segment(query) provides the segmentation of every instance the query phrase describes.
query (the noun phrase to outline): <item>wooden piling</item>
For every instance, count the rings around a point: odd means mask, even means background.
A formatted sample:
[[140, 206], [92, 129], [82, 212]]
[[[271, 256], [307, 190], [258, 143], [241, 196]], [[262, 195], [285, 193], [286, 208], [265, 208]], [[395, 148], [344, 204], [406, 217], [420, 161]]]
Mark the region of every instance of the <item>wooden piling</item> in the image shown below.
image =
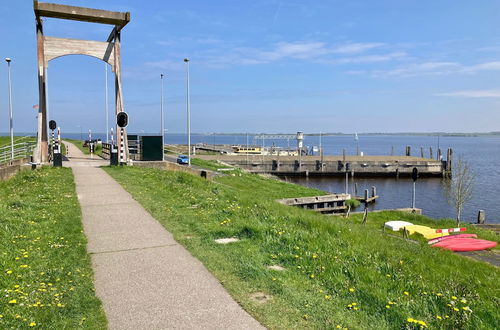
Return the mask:
[[483, 210], [479, 210], [477, 220], [477, 224], [484, 224], [485, 220], [485, 211]]

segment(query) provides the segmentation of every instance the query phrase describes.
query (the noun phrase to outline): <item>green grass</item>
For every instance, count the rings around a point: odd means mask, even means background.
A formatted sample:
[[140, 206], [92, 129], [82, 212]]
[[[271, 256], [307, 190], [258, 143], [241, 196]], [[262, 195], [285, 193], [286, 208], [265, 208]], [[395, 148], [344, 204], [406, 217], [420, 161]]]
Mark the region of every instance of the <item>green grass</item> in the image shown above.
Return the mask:
[[0, 183], [0, 285], [2, 292], [0, 299], [0, 329], [22, 329], [32, 327], [44, 329], [106, 329], [106, 320], [100, 302], [95, 295], [93, 284], [93, 275], [90, 265], [90, 259], [86, 252], [86, 239], [82, 231], [81, 214], [75, 191], [71, 170], [66, 168], [45, 168], [35, 171], [23, 171], [10, 180]]
[[[287, 207], [276, 203], [273, 199], [319, 194], [315, 190], [240, 172], [220, 177], [212, 182], [181, 172], [171, 172], [145, 168], [105, 168], [117, 180], [196, 257], [212, 272], [238, 302], [252, 315], [267, 327], [279, 329], [302, 328], [326, 329], [340, 327], [359, 329], [420, 329], [418, 323], [408, 322], [408, 318], [423, 321], [432, 329], [498, 329], [498, 295], [499, 271], [495, 267], [444, 251], [383, 233], [380, 226], [384, 221], [397, 219], [448, 227], [449, 220], [438, 223], [422, 216], [392, 212], [370, 214], [367, 225], [361, 225], [361, 214], [347, 219], [322, 215], [297, 208]], [[237, 237], [242, 241], [226, 245], [214, 244], [214, 238]], [[255, 301], [250, 296], [256, 292], [263, 292], [272, 298], [266, 303]], [[267, 267], [276, 264], [285, 267], [286, 271], [278, 272]]]
[[[28, 137], [14, 136], [14, 143], [29, 142], [36, 142], [35, 138], [33, 137]], [[4, 147], [5, 146], [10, 145], [10, 136], [0, 136], [0, 147]]]
[[194, 165], [205, 168], [209, 170], [213, 170], [215, 171], [222, 168], [230, 168], [233, 166], [228, 166], [220, 164], [215, 161], [205, 160], [198, 158], [191, 158], [191, 164]]
[[[84, 141], [80, 140], [70, 139], [63, 139], [73, 144], [85, 154], [88, 155], [90, 154], [89, 148], [87, 147], [83, 147], [83, 145]], [[101, 156], [102, 154], [102, 145], [97, 145], [95, 149], [95, 155]]]

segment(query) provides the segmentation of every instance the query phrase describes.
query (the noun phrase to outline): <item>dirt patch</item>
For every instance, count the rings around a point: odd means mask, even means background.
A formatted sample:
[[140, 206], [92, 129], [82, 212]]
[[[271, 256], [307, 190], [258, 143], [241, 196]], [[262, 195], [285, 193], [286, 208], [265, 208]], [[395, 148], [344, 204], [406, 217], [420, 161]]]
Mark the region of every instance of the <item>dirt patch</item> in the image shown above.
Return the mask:
[[272, 298], [271, 296], [263, 292], [255, 292], [250, 295], [250, 299], [255, 302], [260, 304], [264, 304], [271, 300]]
[[285, 268], [279, 265], [272, 265], [267, 267], [269, 268], [269, 269], [277, 271], [284, 271], [285, 269]]

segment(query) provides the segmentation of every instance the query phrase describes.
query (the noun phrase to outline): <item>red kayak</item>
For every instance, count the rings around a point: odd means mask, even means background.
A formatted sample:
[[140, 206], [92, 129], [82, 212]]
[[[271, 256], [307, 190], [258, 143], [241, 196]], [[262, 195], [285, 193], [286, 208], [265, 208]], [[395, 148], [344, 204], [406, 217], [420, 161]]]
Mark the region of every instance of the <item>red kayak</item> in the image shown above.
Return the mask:
[[487, 249], [495, 247], [498, 244], [495, 242], [486, 240], [471, 238], [463, 238], [457, 237], [459, 238], [446, 239], [431, 246], [434, 247], [440, 247], [449, 250], [458, 252], [471, 251], [478, 251]]
[[458, 235], [453, 235], [440, 237], [432, 239], [428, 241], [428, 244], [432, 244], [440, 242], [444, 240], [459, 238], [477, 238], [477, 235], [475, 234], [456, 234]]

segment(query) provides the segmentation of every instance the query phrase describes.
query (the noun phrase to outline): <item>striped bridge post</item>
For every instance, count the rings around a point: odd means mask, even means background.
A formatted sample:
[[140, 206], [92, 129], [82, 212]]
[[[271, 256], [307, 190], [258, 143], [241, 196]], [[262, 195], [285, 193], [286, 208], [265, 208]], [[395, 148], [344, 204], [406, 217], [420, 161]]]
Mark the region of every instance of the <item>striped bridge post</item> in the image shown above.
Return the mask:
[[124, 129], [122, 128], [120, 128], [120, 165], [123, 165], [124, 163], [124, 151], [125, 153], [124, 146]]

